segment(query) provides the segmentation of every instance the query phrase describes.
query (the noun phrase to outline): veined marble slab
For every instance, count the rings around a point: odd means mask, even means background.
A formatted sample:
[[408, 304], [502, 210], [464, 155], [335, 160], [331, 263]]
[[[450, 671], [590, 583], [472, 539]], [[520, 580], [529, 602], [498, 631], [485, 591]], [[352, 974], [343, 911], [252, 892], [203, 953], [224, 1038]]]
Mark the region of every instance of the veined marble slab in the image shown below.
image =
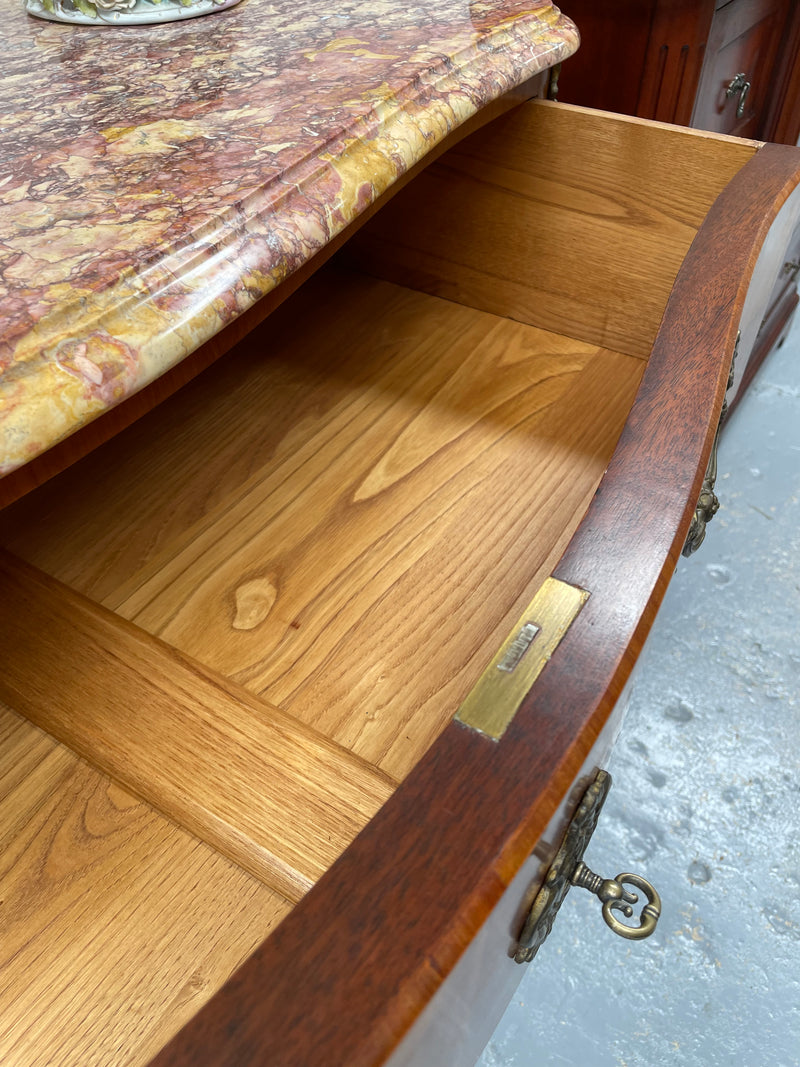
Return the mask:
[[575, 52], [578, 31], [548, 0], [274, 0], [248, 0], [206, 19], [143, 27], [84, 27], [45, 22], [27, 15], [18, 2], [3, 2], [0, 64], [0, 475], [15, 469], [134, 393], [192, 352], [312, 256], [444, 137], [487, 103]]

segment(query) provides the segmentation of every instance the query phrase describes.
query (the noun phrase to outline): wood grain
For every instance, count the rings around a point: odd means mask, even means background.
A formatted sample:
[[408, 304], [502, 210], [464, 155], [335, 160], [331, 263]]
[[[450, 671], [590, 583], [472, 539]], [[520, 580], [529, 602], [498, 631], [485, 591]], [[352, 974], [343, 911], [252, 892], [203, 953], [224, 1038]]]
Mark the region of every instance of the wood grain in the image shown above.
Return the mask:
[[[495, 744], [451, 723], [340, 859], [192, 1023], [154, 1061], [160, 1066], [284, 1063], [297, 1067], [328, 1062], [356, 1067], [383, 1062], [428, 1004], [523, 864], [572, 785], [612, 709], [662, 597], [688, 525], [719, 414], [729, 358], [752, 268], [770, 221], [800, 176], [797, 154], [763, 151], [736, 176], [700, 232], [678, 281], [635, 404], [606, 474], [556, 571], [561, 579], [590, 588], [592, 597], [534, 687], [502, 742]], [[280, 599], [280, 583], [264, 584], [264, 574], [248, 572], [241, 601], [227, 600], [227, 617], [247, 627], [268, 604], [267, 619]], [[399, 481], [382, 475], [377, 493], [346, 503], [366, 509], [419, 469], [400, 466]], [[286, 436], [293, 446], [314, 410], [304, 409], [304, 416]], [[470, 511], [455, 532], [466, 542], [473, 535]], [[438, 565], [448, 565], [447, 547], [459, 549], [461, 540], [452, 535], [443, 546]], [[583, 402], [589, 414], [600, 406], [589, 389]], [[316, 398], [318, 410], [330, 405], [330, 386]], [[499, 508], [478, 533], [491, 536]], [[334, 511], [325, 533], [337, 534], [338, 512]], [[426, 455], [446, 459], [449, 443]], [[519, 548], [520, 567], [530, 549], [526, 541]], [[358, 317], [350, 315], [350, 334], [359, 332]], [[347, 420], [334, 421], [337, 433], [347, 433]], [[249, 481], [235, 490], [245, 495], [255, 488]], [[490, 375], [480, 380], [479, 407]], [[516, 468], [515, 485], [521, 484], [524, 465]], [[370, 484], [361, 470], [356, 485]], [[42, 610], [40, 630], [50, 622]]]
[[0, 1025], [0, 1060], [5, 1067], [37, 1067], [44, 1064], [89, 1067], [131, 1067], [144, 1063], [202, 1005], [290, 909], [286, 901], [103, 776], [45, 734], [0, 704]]
[[[90, 593], [105, 592], [105, 604], [203, 663], [229, 675], [395, 777], [402, 778], [439, 734], [555, 563], [588, 504], [621, 432], [643, 369], [641, 361], [368, 278], [331, 272], [314, 279], [270, 329], [246, 345], [233, 405], [224, 394], [236, 372], [213, 373], [195, 388], [194, 410], [163, 408], [152, 442], [131, 464], [116, 449], [105, 465], [42, 494], [61, 497], [48, 521], [25, 501], [11, 544], [31, 560]], [[219, 491], [226, 476], [216, 452], [219, 447], [232, 465], [248, 463], [251, 476], [226, 496]], [[208, 492], [220, 498], [209, 508]]]
[[[800, 159], [795, 149], [766, 147], [733, 179], [701, 228], [673, 294], [637, 400], [610, 467], [556, 575], [591, 589], [593, 594], [498, 745], [452, 724], [345, 854], [223, 990], [154, 1061], [154, 1067], [230, 1067], [273, 1062], [305, 1067], [327, 1061], [361, 1067], [383, 1062], [419, 1016], [513, 879], [571, 786], [613, 708], [658, 608], [687, 531], [721, 408], [729, 358], [753, 265], [776, 212], [800, 179]], [[327, 928], [325, 944], [307, 938], [307, 931]]]
[[648, 358], [674, 279], [697, 230], [715, 198], [756, 149], [754, 144], [537, 100], [523, 106], [463, 142], [401, 194], [355, 238], [349, 250], [358, 265], [376, 274], [453, 300], [641, 358]]
[[0, 631], [5, 663], [0, 680], [0, 695], [10, 705], [144, 799], [290, 899], [297, 900], [344, 849], [392, 792], [393, 782], [362, 761], [148, 635], [15, 558], [0, 556], [3, 608]]

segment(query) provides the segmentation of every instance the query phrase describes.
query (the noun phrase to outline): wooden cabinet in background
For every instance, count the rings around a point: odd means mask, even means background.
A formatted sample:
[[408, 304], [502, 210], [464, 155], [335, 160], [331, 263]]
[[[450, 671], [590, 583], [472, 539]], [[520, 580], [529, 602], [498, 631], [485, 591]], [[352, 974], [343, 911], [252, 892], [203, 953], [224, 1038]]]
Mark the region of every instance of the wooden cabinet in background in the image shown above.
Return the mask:
[[715, 11], [706, 49], [691, 122], [697, 128], [745, 137], [760, 138], [770, 119], [770, 107], [782, 35], [788, 16], [788, 0], [731, 0]]
[[690, 124], [696, 87], [699, 79], [704, 49], [713, 16], [713, 1], [681, 0], [574, 0], [563, 7], [580, 27], [581, 48], [562, 69], [558, 87], [559, 100], [686, 125]]
[[563, 6], [581, 29], [581, 50], [564, 65], [559, 84], [559, 100], [756, 139], [796, 143], [800, 132], [800, 79], [796, 74], [800, 37], [800, 8], [787, 0], [581, 0], [571, 0]]
[[[556, 90], [561, 101], [758, 140], [797, 145], [800, 135], [800, 5], [790, 0], [571, 0], [563, 6], [581, 29], [581, 48], [563, 66]], [[798, 300], [796, 258], [792, 253], [775, 279], [771, 301], [761, 325], [742, 384], [747, 385], [767, 354], [786, 337]]]

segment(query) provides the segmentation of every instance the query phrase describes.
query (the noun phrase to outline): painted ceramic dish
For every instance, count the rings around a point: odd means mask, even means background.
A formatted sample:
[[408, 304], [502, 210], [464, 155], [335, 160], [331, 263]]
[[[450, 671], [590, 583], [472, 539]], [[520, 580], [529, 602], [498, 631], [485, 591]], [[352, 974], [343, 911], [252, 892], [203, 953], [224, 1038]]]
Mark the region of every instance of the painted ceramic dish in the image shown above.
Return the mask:
[[187, 19], [213, 13], [236, 5], [241, 0], [26, 0], [26, 10], [32, 15], [52, 21], [94, 26], [133, 25], [157, 24]]

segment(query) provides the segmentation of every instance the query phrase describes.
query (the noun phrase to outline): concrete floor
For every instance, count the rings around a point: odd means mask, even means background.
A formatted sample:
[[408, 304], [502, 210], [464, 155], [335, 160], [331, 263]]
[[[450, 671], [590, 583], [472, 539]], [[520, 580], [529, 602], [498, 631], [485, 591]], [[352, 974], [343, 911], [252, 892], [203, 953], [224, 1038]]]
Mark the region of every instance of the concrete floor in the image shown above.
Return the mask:
[[615, 937], [603, 924], [596, 900], [584, 891], [571, 890], [549, 939], [535, 960], [479, 1063], [485, 1067], [792, 1067], [800, 1062], [800, 612], [800, 318], [781, 349], [773, 353], [727, 424], [721, 444], [717, 491], [723, 504], [699, 552], [681, 562], [637, 669], [629, 711], [609, 767], [615, 782], [585, 859], [604, 878], [631, 869], [652, 880], [662, 895], [663, 916], [652, 938], [635, 944]]

